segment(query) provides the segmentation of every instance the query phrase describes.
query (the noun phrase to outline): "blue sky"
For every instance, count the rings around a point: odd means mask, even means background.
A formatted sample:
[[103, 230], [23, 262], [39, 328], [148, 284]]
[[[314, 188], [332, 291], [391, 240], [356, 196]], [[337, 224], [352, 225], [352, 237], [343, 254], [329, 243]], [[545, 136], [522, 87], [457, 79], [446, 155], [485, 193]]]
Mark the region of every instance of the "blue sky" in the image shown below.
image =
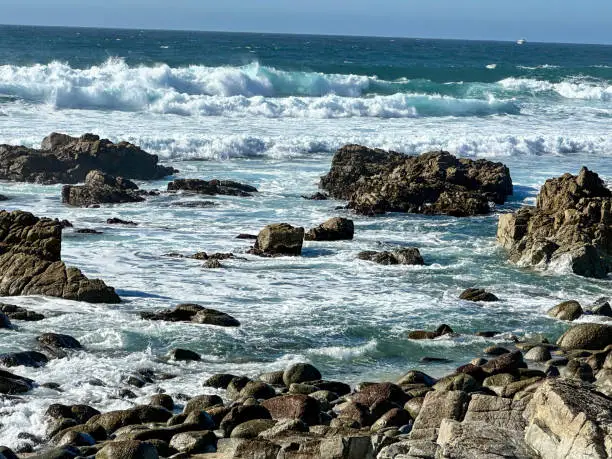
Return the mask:
[[283, 0], [114, 0], [0, 0], [0, 23], [17, 24], [205, 30], [329, 34], [338, 34], [509, 40], [524, 37], [531, 41], [602, 43], [612, 43], [612, 0], [375, 0], [310, 0], [303, 2]]

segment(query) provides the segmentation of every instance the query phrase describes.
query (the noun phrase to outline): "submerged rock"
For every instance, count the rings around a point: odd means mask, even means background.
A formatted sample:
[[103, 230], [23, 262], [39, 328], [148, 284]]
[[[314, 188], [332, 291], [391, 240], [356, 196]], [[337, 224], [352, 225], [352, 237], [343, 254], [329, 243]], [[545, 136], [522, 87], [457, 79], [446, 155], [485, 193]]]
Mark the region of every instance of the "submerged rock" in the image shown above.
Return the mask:
[[376, 214], [392, 211], [460, 216], [486, 214], [490, 212], [489, 200], [501, 205], [512, 192], [512, 183], [508, 168], [502, 164], [483, 160], [458, 159], [447, 152], [431, 152], [416, 156], [412, 156], [354, 145], [346, 145], [335, 153], [329, 173], [321, 178], [321, 187], [334, 198], [349, 200], [349, 207], [363, 214]]
[[121, 300], [112, 287], [108, 287], [102, 280], [86, 278], [79, 269], [66, 266], [60, 259], [62, 230], [60, 222], [46, 218], [38, 218], [30, 213], [21, 211], [6, 212], [0, 210], [0, 295], [6, 296], [39, 294], [95, 303], [117, 303]]
[[402, 248], [391, 251], [384, 251], [380, 252], [372, 251], [364, 251], [359, 253], [357, 257], [362, 260], [370, 261], [384, 265], [396, 265], [400, 264], [405, 265], [424, 265], [424, 260], [419, 251], [418, 248], [412, 247], [405, 248]]
[[460, 294], [460, 299], [469, 301], [480, 302], [491, 302], [499, 300], [495, 295], [483, 289], [477, 288], [468, 288]]
[[133, 221], [123, 220], [119, 218], [115, 217], [106, 220], [107, 225], [108, 224], [119, 224], [131, 226], [136, 226], [139, 224]]
[[123, 203], [144, 201], [142, 194], [135, 183], [129, 180], [118, 177], [111, 176], [98, 170], [93, 170], [87, 174], [84, 185], [65, 185], [62, 189], [62, 203], [72, 205], [70, 206], [85, 207], [105, 203]]
[[169, 183], [167, 187], [168, 191], [183, 191], [207, 195], [227, 195], [249, 197], [253, 193], [258, 191], [255, 187], [230, 180], [220, 180], [214, 179], [209, 181], [197, 179], [178, 179]]
[[327, 200], [328, 198], [329, 197], [325, 194], [320, 192], [315, 192], [314, 194], [310, 195], [302, 195], [302, 198], [308, 200], [317, 200], [315, 201]]
[[612, 193], [597, 174], [583, 167], [578, 175], [565, 174], [561, 177], [547, 180], [540, 190], [535, 207], [524, 207], [515, 213], [500, 216], [497, 233], [498, 242], [508, 251], [510, 260], [520, 266], [566, 266], [574, 273], [585, 277], [605, 278], [612, 268]]
[[251, 253], [263, 256], [280, 256], [284, 255], [295, 256], [301, 255], [302, 248], [304, 237], [304, 229], [301, 227], [294, 227], [286, 223], [273, 224], [268, 225], [261, 230], [258, 235], [255, 244], [251, 250]]
[[312, 241], [324, 241], [347, 240], [353, 239], [354, 231], [354, 224], [352, 220], [340, 217], [335, 217], [330, 219], [318, 226], [309, 230], [304, 236], [305, 240]]
[[76, 183], [83, 182], [90, 171], [97, 169], [107, 174], [135, 179], [146, 180], [159, 179], [175, 173], [175, 169], [158, 165], [158, 157], [148, 153], [136, 146], [127, 142], [113, 143], [96, 135], [86, 134], [78, 138], [62, 134], [52, 133], [44, 139], [39, 150], [18, 146], [0, 145], [0, 179], [6, 180], [43, 183]]
[[174, 308], [161, 311], [157, 313], [145, 312], [141, 312], [141, 318], [148, 320], [157, 320], [177, 322], [189, 322], [201, 324], [206, 324], [229, 327], [235, 327], [240, 326], [240, 322], [228, 314], [212, 309], [206, 308], [196, 304], [180, 304]]

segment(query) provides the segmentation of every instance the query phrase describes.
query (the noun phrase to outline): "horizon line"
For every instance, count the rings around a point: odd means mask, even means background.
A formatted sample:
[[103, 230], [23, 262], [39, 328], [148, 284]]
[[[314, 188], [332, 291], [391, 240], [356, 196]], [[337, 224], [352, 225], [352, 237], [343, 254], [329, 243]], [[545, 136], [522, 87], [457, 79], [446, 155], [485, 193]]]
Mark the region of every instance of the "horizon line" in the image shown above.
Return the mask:
[[403, 36], [381, 35], [369, 35], [333, 33], [304, 33], [282, 32], [243, 31], [221, 30], [214, 30], [182, 28], [173, 28], [137, 27], [130, 27], [116, 26], [112, 27], [90, 26], [59, 25], [0, 23], [0, 27], [28, 27], [51, 28], [117, 30], [146, 31], [169, 32], [223, 33], [228, 34], [276, 35], [281, 35], [313, 37], [336, 37], [359, 38], [403, 39], [414, 40], [466, 41], [483, 42], [514, 43], [519, 39], [525, 39], [527, 44], [587, 45], [594, 46], [612, 46], [612, 42], [608, 43], [572, 42], [544, 41], [531, 41], [522, 36], [515, 39], [506, 39], [460, 38], [444, 38], [429, 36]]

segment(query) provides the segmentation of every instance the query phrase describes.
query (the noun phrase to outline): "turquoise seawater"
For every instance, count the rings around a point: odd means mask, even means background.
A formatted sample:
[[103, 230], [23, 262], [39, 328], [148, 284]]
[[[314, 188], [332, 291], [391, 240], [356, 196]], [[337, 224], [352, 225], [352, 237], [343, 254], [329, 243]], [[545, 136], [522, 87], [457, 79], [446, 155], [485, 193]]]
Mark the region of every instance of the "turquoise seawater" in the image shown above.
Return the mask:
[[[532, 202], [541, 184], [548, 178], [586, 166], [612, 182], [612, 46], [372, 38], [16, 27], [0, 26], [0, 143], [36, 145], [52, 130], [77, 135], [90, 131], [114, 140], [131, 140], [181, 171], [179, 177], [229, 178], [255, 185], [261, 192], [252, 198], [161, 195], [143, 203], [88, 209], [69, 208], [60, 203], [60, 187], [0, 182], [0, 193], [11, 197], [2, 206], [72, 221], [76, 228], [98, 228], [101, 236], [64, 231], [63, 260], [114, 286], [125, 301], [119, 305], [96, 305], [39, 297], [2, 298], [47, 314], [43, 322], [20, 324], [18, 332], [0, 331], [0, 352], [33, 349], [38, 333], [51, 331], [74, 335], [87, 349], [38, 369], [18, 368], [14, 371], [39, 381], [62, 383], [62, 393], [39, 387], [19, 402], [0, 400], [0, 443], [17, 446], [19, 431], [41, 434], [44, 408], [54, 402], [87, 403], [104, 410], [130, 406], [160, 389], [194, 395], [202, 392], [200, 380], [218, 371], [254, 375], [306, 359], [321, 369], [325, 377], [353, 382], [394, 378], [415, 367], [437, 376], [480, 355], [487, 345], [506, 342], [510, 335], [542, 334], [555, 339], [567, 326], [546, 316], [546, 310], [562, 300], [576, 299], [586, 305], [612, 290], [610, 280], [589, 280], [560, 271], [538, 272], [509, 264], [494, 240], [498, 215]], [[414, 154], [441, 148], [459, 156], [497, 160], [509, 165], [516, 190], [508, 203], [489, 216], [463, 219], [392, 214], [370, 219], [334, 209], [342, 202], [304, 200], [299, 196], [316, 191], [319, 177], [328, 171], [334, 150], [349, 141]], [[355, 219], [355, 241], [306, 244], [301, 258], [261, 259], [247, 255], [248, 261], [225, 261], [223, 270], [206, 270], [199, 261], [164, 257], [165, 252], [244, 252], [249, 242], [235, 239], [238, 233], [255, 233], [267, 223], [286, 222], [308, 228], [338, 214]], [[137, 312], [169, 307], [182, 302], [194, 302], [230, 313], [244, 324], [238, 329], [140, 321]], [[398, 246], [418, 246], [428, 264], [423, 267], [375, 265], [355, 259], [358, 252]], [[117, 397], [123, 375], [143, 366], [178, 374], [178, 378], [134, 390], [139, 398], [130, 402]], [[406, 340], [408, 330], [435, 327], [445, 322], [462, 335], [422, 343]], [[475, 304], [458, 300], [459, 292], [472, 285], [486, 288], [502, 298], [499, 303]], [[202, 363], [175, 363], [162, 358], [172, 347], [185, 347], [203, 354]], [[209, 208], [177, 207], [176, 201], [213, 200], [219, 205]], [[139, 222], [138, 227], [115, 227], [104, 223], [111, 215]], [[473, 336], [478, 330], [496, 330], [505, 333], [493, 340]], [[448, 358], [451, 363], [421, 363], [424, 356]], [[167, 181], [140, 183], [143, 188], [165, 189]], [[91, 377], [101, 378], [107, 386], [89, 385]]]

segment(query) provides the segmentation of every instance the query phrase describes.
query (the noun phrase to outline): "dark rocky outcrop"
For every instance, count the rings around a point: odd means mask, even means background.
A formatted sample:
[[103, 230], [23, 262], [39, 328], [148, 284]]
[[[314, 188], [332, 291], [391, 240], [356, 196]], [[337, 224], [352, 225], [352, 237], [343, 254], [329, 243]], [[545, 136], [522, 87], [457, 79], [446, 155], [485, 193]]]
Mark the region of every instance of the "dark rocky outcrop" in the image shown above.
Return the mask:
[[308, 200], [313, 200], [318, 201], [327, 200], [328, 196], [324, 193], [318, 192], [313, 193], [315, 194], [309, 195], [302, 195], [302, 198]]
[[0, 211], [0, 295], [9, 296], [38, 294], [96, 303], [119, 303], [120, 299], [112, 287], [108, 287], [103, 281], [95, 279], [91, 280], [84, 276], [79, 269], [66, 266], [60, 259], [62, 227], [59, 221], [46, 218], [38, 218], [28, 212], [16, 211], [10, 212]]
[[130, 226], [136, 226], [139, 224], [133, 221], [124, 220], [116, 217], [113, 217], [106, 220], [107, 225], [108, 224], [118, 224]]
[[301, 227], [294, 227], [286, 223], [268, 225], [261, 230], [258, 235], [255, 244], [251, 250], [250, 253], [262, 256], [284, 256], [282, 255], [294, 256], [301, 255], [302, 248], [304, 237], [304, 229]]
[[98, 170], [93, 170], [87, 174], [84, 185], [65, 185], [62, 189], [62, 203], [79, 207], [86, 207], [106, 203], [123, 203], [144, 201], [141, 191], [135, 183], [129, 180], [118, 177], [111, 176]]
[[22, 366], [38, 368], [47, 364], [49, 360], [46, 355], [36, 351], [21, 351], [10, 353], [0, 354], [0, 365], [7, 367]]
[[459, 159], [446, 152], [429, 152], [416, 157], [355, 145], [346, 145], [335, 153], [329, 173], [321, 178], [321, 187], [334, 198], [349, 200], [349, 207], [363, 214], [377, 214], [391, 211], [462, 216], [490, 213], [489, 201], [500, 204], [505, 202], [506, 196], [512, 194], [512, 183], [508, 169], [503, 164], [482, 160]]
[[258, 191], [255, 187], [230, 180], [220, 180], [214, 179], [209, 181], [198, 179], [178, 179], [168, 183], [167, 191], [182, 191], [208, 195], [225, 195], [249, 197], [253, 193]]
[[347, 240], [353, 239], [354, 231], [354, 224], [352, 220], [340, 217], [334, 217], [315, 227], [306, 232], [304, 238], [309, 241], [324, 241]]
[[156, 313], [146, 312], [141, 312], [141, 318], [148, 320], [157, 320], [177, 322], [190, 322], [200, 324], [205, 324], [229, 327], [235, 327], [240, 326], [240, 322], [228, 314], [212, 309], [206, 308], [196, 304], [181, 304], [172, 309], [167, 309]]
[[524, 207], [515, 213], [502, 215], [498, 223], [497, 238], [500, 244], [508, 251], [510, 260], [520, 266], [538, 266], [547, 267], [551, 265], [568, 266], [571, 271], [582, 276], [598, 278], [604, 278], [612, 269], [612, 193], [604, 184], [597, 174], [583, 167], [577, 176], [566, 174], [560, 177], [547, 180], [540, 190], [535, 207]]
[[358, 254], [359, 259], [373, 262], [384, 265], [395, 265], [399, 264], [408, 265], [424, 265], [424, 260], [420, 253], [419, 249], [414, 247], [409, 247], [407, 248], [402, 248], [391, 251], [384, 251], [380, 252], [372, 251], [363, 251]]
[[0, 179], [6, 180], [43, 183], [76, 183], [83, 182], [90, 171], [97, 169], [110, 175], [145, 180], [159, 179], [175, 173], [175, 169], [158, 165], [158, 157], [148, 153], [136, 146], [127, 142], [113, 143], [106, 139], [100, 139], [98, 135], [86, 134], [78, 138], [61, 134], [53, 133], [43, 140], [40, 150], [19, 146], [0, 145]]

